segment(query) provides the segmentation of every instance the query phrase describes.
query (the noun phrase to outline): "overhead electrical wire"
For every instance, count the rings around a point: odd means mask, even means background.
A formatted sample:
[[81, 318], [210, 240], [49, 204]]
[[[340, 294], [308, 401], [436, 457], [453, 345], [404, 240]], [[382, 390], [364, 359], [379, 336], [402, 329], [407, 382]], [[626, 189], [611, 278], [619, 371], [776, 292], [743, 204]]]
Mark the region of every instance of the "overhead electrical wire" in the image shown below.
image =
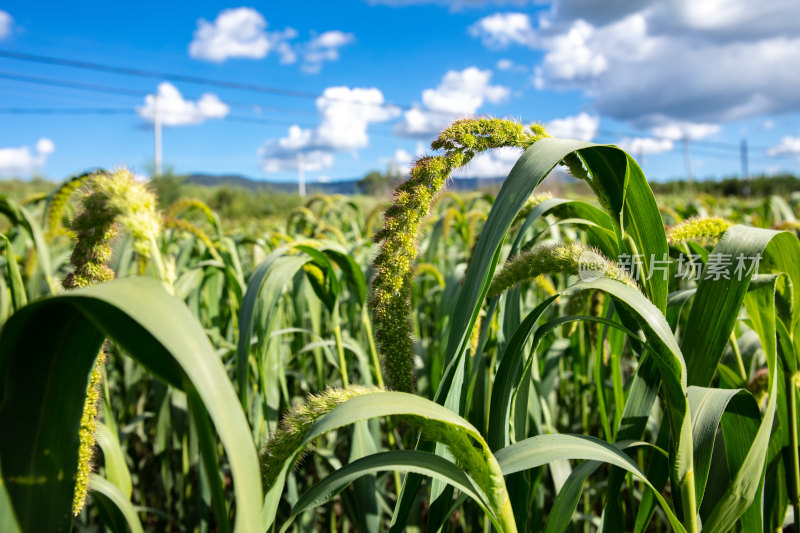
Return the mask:
[[[244, 91], [316, 100], [322, 98], [332, 101], [340, 101], [354, 105], [364, 105], [407, 110], [420, 108], [419, 106], [387, 102], [380, 104], [339, 99], [312, 92], [256, 84], [252, 84], [174, 73], [110, 65], [99, 63], [32, 54], [0, 49], [0, 58], [131, 76], [172, 81]], [[0, 71], [0, 79], [3, 79], [112, 94], [143, 97], [153, 93], [147, 91], [99, 84], [58, 79], [4, 71]], [[43, 111], [39, 113], [33, 110], [26, 111], [21, 108], [16, 112], [11, 108], [1, 108], [0, 114], [124, 114], [123, 110], [112, 110], [108, 108], [91, 108], [56, 111]], [[242, 102], [225, 102], [225, 105], [262, 111], [298, 114], [312, 114], [316, 115], [315, 111]], [[648, 138], [678, 142], [682, 141], [673, 137], [650, 135], [600, 129], [596, 132], [598, 136], [640, 138]], [[739, 152], [742, 147], [738, 144], [698, 139], [689, 139], [692, 145], [713, 149]], [[281, 124], [280, 120], [257, 117], [229, 117], [226, 120], [259, 124]], [[451, 116], [458, 115], [448, 111], [421, 109], [427, 113]], [[766, 150], [769, 148], [750, 145], [750, 150]]]

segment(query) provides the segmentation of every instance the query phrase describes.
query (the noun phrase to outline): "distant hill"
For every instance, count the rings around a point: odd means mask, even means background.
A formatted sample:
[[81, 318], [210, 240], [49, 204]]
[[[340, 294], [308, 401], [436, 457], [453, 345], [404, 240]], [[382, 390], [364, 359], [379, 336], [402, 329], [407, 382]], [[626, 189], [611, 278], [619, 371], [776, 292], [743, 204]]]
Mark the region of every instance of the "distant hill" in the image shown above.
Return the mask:
[[[253, 190], [268, 190], [280, 193], [296, 193], [298, 189], [297, 182], [274, 182], [254, 179], [240, 175], [214, 175], [196, 173], [188, 175], [185, 183], [211, 187], [218, 186], [225, 186], [238, 187]], [[306, 183], [306, 192], [313, 193], [338, 194], [357, 194], [356, 180], [345, 180], [336, 182], [322, 183]]]
[[[204, 186], [228, 186], [239, 187], [254, 190], [269, 190], [282, 193], [296, 193], [298, 188], [297, 182], [274, 182], [254, 179], [240, 175], [213, 175], [197, 173], [188, 174], [186, 183]], [[306, 183], [307, 193], [342, 194], [350, 195], [359, 193], [357, 184], [360, 178], [335, 181], [323, 183], [319, 182]], [[461, 191], [488, 188], [498, 188], [506, 178], [458, 178], [450, 181], [448, 189]]]

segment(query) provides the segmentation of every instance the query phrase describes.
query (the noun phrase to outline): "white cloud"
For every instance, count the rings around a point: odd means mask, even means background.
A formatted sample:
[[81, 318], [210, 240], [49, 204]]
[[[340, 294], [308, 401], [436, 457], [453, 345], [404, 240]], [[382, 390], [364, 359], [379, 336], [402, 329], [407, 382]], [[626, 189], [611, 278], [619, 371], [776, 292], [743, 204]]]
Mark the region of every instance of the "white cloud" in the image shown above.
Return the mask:
[[502, 86], [489, 84], [492, 75], [490, 70], [480, 70], [475, 67], [470, 67], [461, 71], [450, 71], [443, 77], [442, 81], [436, 89], [427, 89], [423, 91], [422, 98], [424, 104], [430, 109], [455, 113], [473, 113], [487, 100], [492, 103], [501, 102], [507, 98], [510, 92], [509, 88]]
[[34, 150], [27, 146], [18, 147], [0, 148], [0, 175], [17, 177], [28, 176], [32, 174], [39, 168], [45, 164], [48, 157], [55, 149], [54, 142], [47, 138], [41, 138], [36, 144]]
[[[158, 85], [157, 96], [158, 111], [161, 122], [164, 126], [176, 126], [202, 124], [206, 119], [223, 118], [229, 113], [229, 106], [224, 103], [213, 93], [205, 93], [196, 101], [186, 100], [174, 85], [168, 82], [163, 82]], [[146, 95], [145, 100], [145, 105], [136, 108], [137, 112], [141, 117], [150, 122], [154, 122], [156, 99], [154, 95]]]
[[579, 91], [593, 102], [593, 111], [640, 128], [652, 128], [664, 119], [710, 123], [722, 123], [775, 113], [793, 112], [800, 109], [800, 70], [785, 67], [800, 63], [800, 28], [796, 23], [800, 15], [800, 2], [785, 0], [754, 2], [747, 0], [622, 0], [609, 3], [590, 0], [555, 0], [531, 24], [531, 31], [499, 27], [489, 32], [480, 21], [501, 20], [502, 13], [482, 19], [469, 30], [489, 46], [508, 45], [524, 46], [543, 52], [543, 58], [535, 65], [533, 81], [537, 88]]
[[41, 138], [37, 143], [35, 148], [37, 153], [45, 157], [52, 153], [55, 149], [55, 145], [53, 141], [47, 138]]
[[298, 156], [302, 158], [303, 167], [307, 170], [318, 170], [332, 166], [335, 152], [346, 151], [356, 155], [356, 150], [366, 147], [369, 143], [367, 129], [370, 124], [390, 120], [397, 117], [400, 113], [399, 109], [385, 105], [383, 95], [380, 90], [373, 88], [330, 87], [316, 100], [317, 109], [322, 121], [316, 128], [304, 129], [296, 125], [290, 127], [287, 137], [269, 140], [258, 152], [262, 159], [262, 168], [267, 172], [274, 172], [282, 170], [298, 170]]
[[550, 80], [559, 84], [578, 82], [595, 78], [604, 72], [609, 68], [609, 62], [605, 55], [596, 47], [592, 45], [592, 38], [595, 33], [594, 27], [582, 20], [577, 20], [566, 32], [544, 40], [543, 45], [548, 50], [540, 66], [536, 68], [534, 81], [536, 88], [544, 88]]
[[546, 124], [546, 128], [549, 133], [555, 137], [575, 139], [587, 141], [591, 141], [596, 136], [600, 120], [600, 116], [591, 116], [583, 111], [580, 115], [551, 120]]
[[674, 143], [671, 139], [643, 137], [625, 137], [616, 143], [619, 147], [635, 156], [652, 155], [671, 151], [674, 147]]
[[770, 156], [774, 156], [795, 155], [800, 156], [800, 137], [783, 136], [780, 144], [767, 150], [767, 154]]
[[681, 140], [685, 138], [691, 140], [698, 140], [709, 136], [715, 134], [720, 131], [721, 127], [717, 124], [703, 123], [696, 123], [688, 121], [676, 121], [664, 120], [661, 125], [651, 128], [654, 136], [674, 141]]
[[528, 72], [528, 67], [524, 65], [516, 64], [513, 60], [506, 58], [497, 61], [496, 65], [496, 69], [500, 71], [519, 72]]
[[222, 62], [230, 58], [239, 58], [260, 59], [265, 57], [273, 50], [280, 54], [282, 63], [293, 63], [297, 58], [289, 43], [298, 33], [291, 27], [279, 32], [266, 32], [267, 22], [261, 14], [253, 8], [242, 7], [222, 10], [213, 22], [200, 18], [189, 47], [189, 55], [194, 58], [217, 62]]
[[507, 176], [522, 153], [521, 149], [506, 147], [486, 152], [484, 152], [475, 157], [467, 166], [460, 169], [453, 174], [458, 177], [487, 178], [498, 178]]
[[453, 12], [467, 8], [478, 8], [490, 5], [496, 5], [500, 6], [504, 5], [523, 6], [537, 2], [539, 0], [365, 0], [369, 5], [384, 5], [392, 7], [403, 7], [430, 4], [445, 6], [449, 6]]
[[336, 30], [332, 30], [323, 33], [313, 38], [310, 44], [311, 47], [322, 48], [338, 48], [354, 41], [354, 37], [353, 34]]
[[505, 71], [506, 70], [510, 70], [514, 68], [515, 64], [512, 60], [505, 58], [497, 61], [496, 65], [496, 69]]
[[763, 122], [762, 126], [764, 130], [771, 130], [775, 127], [775, 123], [773, 119], [768, 119]]
[[498, 103], [508, 98], [510, 91], [508, 87], [490, 84], [492, 73], [488, 70], [481, 70], [475, 67], [470, 67], [460, 71], [448, 71], [435, 89], [425, 89], [421, 95], [424, 106], [416, 106], [405, 112], [403, 121], [397, 125], [396, 132], [401, 135], [430, 137], [451, 123], [455, 118], [474, 114], [485, 102]]
[[325, 90], [322, 97], [317, 99], [317, 107], [323, 121], [316, 130], [315, 135], [319, 144], [338, 150], [351, 150], [368, 146], [367, 126], [371, 123], [386, 121], [399, 116], [399, 109], [384, 105], [384, 98], [382, 92], [375, 88], [362, 88], [332, 87]]
[[340, 56], [339, 49], [355, 41], [355, 36], [351, 33], [347, 33], [337, 30], [333, 30], [322, 33], [313, 38], [306, 46], [304, 53], [304, 60], [301, 69], [308, 73], [316, 73], [320, 71], [325, 61], [337, 61]]
[[0, 10], [0, 40], [10, 35], [12, 31], [13, 25], [13, 19], [9, 13], [3, 10]]
[[529, 15], [522, 13], [497, 13], [481, 19], [468, 28], [469, 33], [474, 37], [481, 39], [482, 43], [489, 48], [505, 48], [511, 45], [534, 46], [536, 38]]

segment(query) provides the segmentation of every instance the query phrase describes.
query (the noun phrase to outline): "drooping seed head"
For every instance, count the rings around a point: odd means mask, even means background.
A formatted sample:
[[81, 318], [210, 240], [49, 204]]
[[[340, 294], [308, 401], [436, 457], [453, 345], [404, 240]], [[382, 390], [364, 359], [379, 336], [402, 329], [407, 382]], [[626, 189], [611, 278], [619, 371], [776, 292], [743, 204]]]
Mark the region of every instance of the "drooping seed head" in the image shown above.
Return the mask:
[[578, 275], [581, 270], [589, 271], [596, 275], [601, 275], [621, 282], [638, 290], [638, 286], [628, 272], [596, 250], [576, 242], [567, 244], [559, 243], [543, 243], [507, 262], [495, 276], [490, 286], [487, 297], [493, 297], [513, 286], [545, 274], [555, 274]]
[[[65, 203], [72, 189], [79, 183], [88, 185], [89, 189], [81, 200], [81, 211], [71, 222], [71, 229], [76, 241], [71, 257], [72, 270], [61, 283], [66, 290], [94, 285], [114, 279], [115, 273], [107, 264], [111, 257], [111, 241], [116, 237], [119, 224], [132, 235], [135, 249], [140, 255], [148, 257], [150, 253], [150, 244], [154, 242], [160, 230], [159, 219], [155, 210], [155, 196], [138, 183], [128, 171], [123, 169], [112, 174], [100, 172], [69, 182], [69, 187], [61, 187], [59, 202]], [[107, 355], [101, 350], [90, 377], [79, 430], [79, 457], [73, 501], [73, 514], [77, 516], [85, 505], [95, 446], [96, 421], [101, 393], [102, 367]]]
[[151, 252], [150, 244], [156, 241], [161, 229], [160, 219], [156, 211], [156, 196], [143, 185], [137, 182], [132, 174], [127, 169], [120, 169], [113, 173], [98, 173], [93, 176], [91, 183], [92, 190], [106, 201], [108, 209], [114, 212], [120, 225], [132, 236], [134, 249], [138, 254], [144, 257], [149, 257]]
[[376, 343], [390, 384], [396, 390], [412, 393], [415, 387], [410, 299], [411, 295], [413, 264], [417, 256], [417, 243], [423, 222], [436, 198], [444, 187], [452, 171], [470, 162], [475, 155], [488, 149], [504, 147], [516, 147], [525, 148], [548, 135], [541, 125], [533, 124], [527, 129], [515, 122], [493, 118], [471, 118], [457, 121], [443, 131], [431, 145], [434, 150], [442, 150], [444, 155], [426, 156], [418, 159], [411, 169], [409, 179], [395, 189], [393, 204], [385, 210], [383, 228], [372, 237], [374, 241], [381, 244], [381, 249], [372, 263], [376, 274], [373, 280], [370, 307], [374, 317]]
[[345, 389], [329, 388], [317, 395], [309, 395], [305, 403], [300, 403], [288, 412], [265, 444], [260, 455], [260, 462], [264, 489], [265, 493], [271, 489], [282, 469], [286, 461], [299, 453], [301, 457], [307, 450], [297, 450], [304, 440], [308, 430], [314, 422], [350, 398], [369, 393], [376, 392], [382, 390], [375, 387], [353, 385]]

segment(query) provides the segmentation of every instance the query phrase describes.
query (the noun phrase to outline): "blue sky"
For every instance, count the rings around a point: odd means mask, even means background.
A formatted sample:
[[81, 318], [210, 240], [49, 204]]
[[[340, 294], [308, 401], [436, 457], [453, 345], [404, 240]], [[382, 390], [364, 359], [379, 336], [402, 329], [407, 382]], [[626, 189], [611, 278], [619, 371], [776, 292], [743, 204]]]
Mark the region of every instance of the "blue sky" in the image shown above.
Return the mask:
[[[216, 2], [91, 2], [61, 3], [5, 2], [0, 10], [0, 176], [38, 174], [56, 180], [90, 167], [127, 166], [145, 174], [153, 165], [153, 94], [163, 122], [163, 163], [177, 172], [239, 173], [262, 180], [294, 180], [301, 164], [309, 181], [359, 177], [371, 169], [406, 168], [443, 126], [460, 115], [487, 114], [545, 123], [555, 135], [623, 145], [639, 160], [651, 180], [685, 176], [683, 139], [687, 139], [694, 177], [722, 177], [740, 173], [740, 141], [747, 138], [750, 173], [800, 172], [800, 27], [800, 3], [793, 1], [704, 0], [594, 2], [587, 0], [523, 1], [370, 0], [342, 2], [266, 2], [245, 5]], [[5, 51], [244, 84], [299, 93], [294, 96], [228, 88], [152, 76], [132, 76], [7, 57]], [[477, 159], [464, 174], [487, 177], [507, 174], [517, 154], [509, 150]], [[95, 91], [62, 86], [75, 83], [94, 86]]]

